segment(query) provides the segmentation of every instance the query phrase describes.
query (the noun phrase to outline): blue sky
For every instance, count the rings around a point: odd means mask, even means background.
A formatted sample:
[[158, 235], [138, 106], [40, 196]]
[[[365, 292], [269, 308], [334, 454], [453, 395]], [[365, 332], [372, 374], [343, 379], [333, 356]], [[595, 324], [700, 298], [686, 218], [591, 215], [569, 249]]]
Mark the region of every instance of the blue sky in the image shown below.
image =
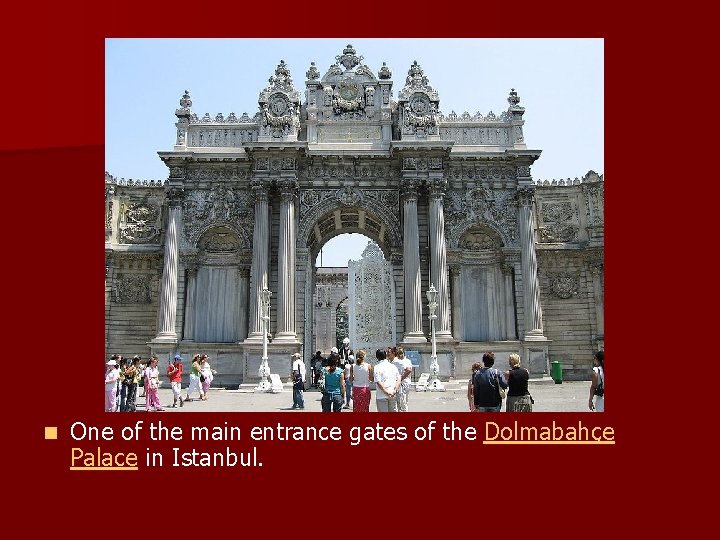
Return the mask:
[[[524, 133], [528, 148], [543, 150], [532, 170], [534, 179], [578, 178], [591, 170], [604, 174], [604, 48], [603, 39], [467, 39], [399, 38], [375, 39], [350, 38], [272, 39], [106, 39], [105, 103], [106, 107], [105, 152], [106, 170], [118, 178], [165, 179], [168, 171], [156, 152], [172, 149], [175, 139], [175, 110], [184, 91], [189, 89], [195, 114], [254, 114], [258, 109], [257, 98], [282, 58], [289, 67], [297, 90], [304, 90], [305, 73], [313, 60], [322, 75], [350, 42], [365, 63], [376, 75], [384, 61], [393, 73], [393, 99], [403, 86], [410, 65], [417, 59], [433, 87], [439, 92], [441, 112], [499, 113], [508, 108], [507, 98], [511, 88], [516, 90], [526, 111]], [[322, 261], [325, 266], [346, 266], [346, 257], [357, 259], [368, 241], [362, 237], [349, 243], [350, 237], [336, 237], [336, 242], [343, 242], [342, 259], [337, 261], [329, 254], [340, 252], [327, 243]]]

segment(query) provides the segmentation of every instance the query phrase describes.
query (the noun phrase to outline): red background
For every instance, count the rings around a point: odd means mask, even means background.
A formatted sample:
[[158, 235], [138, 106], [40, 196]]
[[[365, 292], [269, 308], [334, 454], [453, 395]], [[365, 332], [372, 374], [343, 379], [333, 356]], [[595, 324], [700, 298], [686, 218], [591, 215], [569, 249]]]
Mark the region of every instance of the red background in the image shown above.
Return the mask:
[[[669, 262], [640, 228], [662, 209], [664, 189], [647, 190], [649, 182], [664, 186], [663, 171], [644, 166], [643, 140], [656, 140], [653, 125], [631, 131], [630, 122], [655, 115], [663, 105], [647, 86], [655, 72], [666, 69], [660, 45], [637, 34], [657, 17], [610, 10], [578, 12], [578, 4], [518, 6], [477, 4], [425, 7], [394, 3], [345, 11], [340, 4], [223, 4], [123, 2], [72, 12], [63, 4], [10, 14], [5, 35], [4, 129], [0, 131], [0, 174], [4, 188], [5, 278], [6, 361], [18, 369], [19, 383], [7, 385], [0, 401], [5, 407], [5, 475], [14, 515], [37, 532], [86, 531], [92, 535], [125, 534], [120, 511], [128, 505], [157, 516], [149, 525], [160, 535], [165, 528], [181, 535], [219, 534], [221, 528], [239, 534], [355, 535], [431, 533], [480, 535], [501, 529], [509, 534], [548, 532], [558, 536], [594, 535], [598, 521], [606, 531], [654, 510], [681, 474], [665, 464], [663, 453], [683, 449], [685, 438], [668, 402], [647, 389], [646, 370], [665, 352], [653, 345], [658, 334], [678, 330], [661, 326], [661, 314], [673, 309], [669, 299], [650, 292], [667, 285], [646, 270]], [[604, 415], [537, 413], [531, 419], [537, 427], [557, 423], [613, 426], [617, 440], [616, 446], [489, 446], [476, 442], [365, 442], [355, 448], [348, 443], [242, 443], [257, 448], [265, 467], [228, 469], [165, 468], [130, 472], [69, 472], [71, 446], [93, 449], [94, 443], [72, 443], [68, 428], [74, 421], [119, 429], [146, 416], [103, 414], [96, 367], [104, 353], [103, 147], [105, 37], [189, 37], [310, 37], [314, 36], [419, 37], [604, 37], [606, 48], [606, 199], [606, 345], [611, 358], [607, 372], [613, 388]], [[254, 425], [341, 425], [346, 432], [358, 415], [186, 414], [163, 416], [165, 425], [238, 425], [245, 430]], [[476, 426], [481, 433], [483, 415], [413, 413], [399, 416], [369, 415], [361, 425], [408, 425], [408, 432], [433, 420]], [[115, 442], [98, 444], [108, 451], [136, 451], [143, 459], [147, 438], [137, 443]], [[194, 503], [211, 508], [211, 519], [200, 530]], [[59, 426], [59, 440], [44, 441], [43, 426]], [[568, 106], [582, 106], [582, 98], [568, 89]], [[312, 525], [311, 517], [327, 512], [322, 525]], [[513, 416], [500, 415], [492, 419], [509, 426]], [[171, 507], [178, 517], [176, 523], [166, 517]], [[192, 442], [165, 444], [190, 448]], [[667, 240], [672, 232], [653, 231]], [[138, 519], [137, 535], [145, 532]]]

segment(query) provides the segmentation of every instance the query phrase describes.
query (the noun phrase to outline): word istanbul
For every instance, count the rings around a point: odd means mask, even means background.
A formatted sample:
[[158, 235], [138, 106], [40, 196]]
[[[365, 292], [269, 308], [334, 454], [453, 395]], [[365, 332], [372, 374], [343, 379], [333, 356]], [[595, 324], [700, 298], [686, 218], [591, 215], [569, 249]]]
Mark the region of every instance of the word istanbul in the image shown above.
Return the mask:
[[194, 449], [187, 452], [181, 452], [179, 448], [173, 448], [173, 467], [233, 467], [237, 466], [246, 467], [261, 467], [262, 463], [258, 461], [256, 447], [253, 447], [252, 452], [237, 453], [226, 447], [224, 452], [200, 452]]

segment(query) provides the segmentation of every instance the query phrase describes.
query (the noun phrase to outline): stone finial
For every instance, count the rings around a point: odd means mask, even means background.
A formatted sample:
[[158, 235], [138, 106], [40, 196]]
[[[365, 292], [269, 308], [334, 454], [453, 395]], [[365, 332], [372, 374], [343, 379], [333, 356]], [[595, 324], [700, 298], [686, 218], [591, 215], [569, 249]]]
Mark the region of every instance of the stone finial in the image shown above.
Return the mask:
[[310, 67], [306, 73], [306, 76], [307, 80], [315, 80], [319, 78], [320, 74], [315, 65], [315, 62], [311, 62], [311, 63]]
[[517, 94], [517, 93], [514, 88], [512, 88], [508, 97], [507, 100], [510, 105], [511, 108], [517, 108], [520, 101], [520, 99]]
[[191, 108], [192, 104], [188, 90], [185, 90], [185, 91], [179, 103], [181, 107], [182, 110], [187, 111]]
[[286, 77], [290, 77], [290, 72], [287, 66], [284, 61], [285, 60], [280, 60], [280, 64], [277, 67], [275, 71], [275, 75], [279, 77], [282, 76]]
[[416, 60], [415, 60], [408, 71], [408, 75], [406, 79], [406, 86], [428, 86], [428, 78], [424, 74], [423, 70]]
[[349, 43], [346, 48], [342, 50], [344, 54], [336, 56], [337, 63], [338, 63], [344, 66], [346, 71], [351, 69], [360, 64], [364, 57], [356, 55], [356, 50]]
[[392, 73], [391, 71], [387, 66], [385, 62], [383, 62], [382, 66], [379, 71], [378, 74], [379, 79], [384, 80], [390, 79], [392, 77]]

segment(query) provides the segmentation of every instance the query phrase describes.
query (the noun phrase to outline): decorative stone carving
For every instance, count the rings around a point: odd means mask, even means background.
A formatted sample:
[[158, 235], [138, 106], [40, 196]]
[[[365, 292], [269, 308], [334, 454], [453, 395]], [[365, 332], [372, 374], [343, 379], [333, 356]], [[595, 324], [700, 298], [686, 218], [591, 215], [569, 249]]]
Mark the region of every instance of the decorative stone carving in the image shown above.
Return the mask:
[[484, 232], [475, 230], [475, 231], [470, 230], [464, 234], [460, 241], [460, 246], [463, 250], [470, 251], [490, 250], [500, 248], [501, 244], [496, 238]]
[[275, 75], [269, 78], [269, 86], [260, 93], [258, 103], [261, 110], [260, 123], [260, 135], [258, 140], [272, 140], [276, 139], [289, 140], [297, 140], [297, 134], [300, 128], [300, 120], [299, 116], [300, 106], [299, 94], [294, 88], [290, 71], [282, 59], [275, 71]]
[[237, 231], [243, 231], [241, 244], [244, 248], [249, 245], [246, 231], [251, 231], [253, 227], [253, 204], [248, 193], [223, 184], [215, 184], [208, 190], [199, 189], [189, 192], [184, 203], [184, 223], [185, 235], [190, 245], [194, 245], [201, 234], [209, 228], [222, 224], [227, 224]]
[[439, 135], [438, 128], [439, 118], [438, 111], [439, 101], [437, 93], [433, 88], [429, 86], [428, 81], [417, 61], [414, 61], [409, 70], [405, 88], [400, 91], [398, 105], [400, 110], [401, 134], [415, 138], [425, 138], [429, 135]]
[[387, 80], [391, 78], [392, 76], [392, 72], [387, 66], [385, 62], [383, 62], [382, 66], [379, 71], [378, 74], [378, 78], [382, 80]]
[[569, 201], [563, 201], [559, 202], [549, 202], [541, 204], [541, 216], [543, 225], [538, 228], [541, 242], [555, 243], [560, 242], [571, 242], [576, 241], [579, 230], [579, 226], [572, 222], [575, 214], [573, 210], [572, 205]]
[[316, 67], [315, 62], [311, 62], [311, 63], [310, 67], [306, 73], [306, 78], [309, 80], [315, 80], [319, 78], [320, 74]]
[[563, 299], [567, 299], [577, 295], [579, 291], [579, 282], [578, 277], [570, 274], [560, 274], [555, 276], [551, 277], [551, 291], [556, 296]]
[[135, 244], [150, 243], [159, 239], [160, 225], [160, 208], [156, 206], [139, 203], [130, 203], [124, 206], [121, 221], [119, 239], [121, 243]]
[[355, 206], [362, 198], [362, 192], [359, 190], [347, 187], [337, 191], [337, 196], [338, 200], [345, 206]]
[[577, 240], [577, 236], [579, 230], [577, 226], [568, 224], [554, 224], [546, 226], [539, 227], [540, 241], [546, 243], [572, 242]]
[[213, 230], [204, 238], [200, 247], [207, 253], [214, 254], [230, 254], [238, 252], [241, 247], [241, 241], [232, 232], [225, 230], [217, 231]]
[[499, 233], [505, 246], [516, 246], [518, 240], [517, 217], [517, 202], [515, 190], [509, 189], [488, 189], [480, 188], [470, 188], [464, 191], [451, 190], [445, 204], [445, 216], [447, 224], [449, 247], [460, 247], [462, 235], [472, 226], [481, 224], [489, 227]]
[[147, 304], [151, 302], [150, 277], [146, 275], [134, 274], [118, 275], [116, 285], [116, 293], [115, 298], [117, 303], [128, 304]]

